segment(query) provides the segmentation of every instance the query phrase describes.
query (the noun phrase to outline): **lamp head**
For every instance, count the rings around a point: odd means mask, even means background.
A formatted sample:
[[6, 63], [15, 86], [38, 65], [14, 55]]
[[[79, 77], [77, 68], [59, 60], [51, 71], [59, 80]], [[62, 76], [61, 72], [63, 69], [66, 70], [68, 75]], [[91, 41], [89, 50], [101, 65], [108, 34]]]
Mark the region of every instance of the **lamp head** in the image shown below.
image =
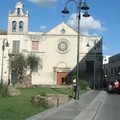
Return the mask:
[[90, 17], [90, 16], [87, 10], [86, 10], [84, 14], [83, 13], [83, 17]]
[[85, 2], [81, 8], [83, 10], [88, 10], [89, 8]]
[[68, 8], [66, 6], [61, 12], [64, 14], [68, 14], [70, 12], [66, 9]]
[[89, 47], [90, 47], [90, 44], [88, 42], [86, 46]]
[[9, 45], [8, 41], [5, 43], [6, 47], [9, 47]]

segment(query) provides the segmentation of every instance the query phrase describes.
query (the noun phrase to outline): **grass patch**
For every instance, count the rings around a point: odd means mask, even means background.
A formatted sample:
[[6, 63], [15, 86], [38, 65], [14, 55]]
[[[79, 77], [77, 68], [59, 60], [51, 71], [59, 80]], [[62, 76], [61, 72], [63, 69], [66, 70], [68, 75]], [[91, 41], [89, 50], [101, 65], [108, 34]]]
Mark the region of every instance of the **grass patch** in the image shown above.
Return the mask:
[[[33, 88], [21, 89], [21, 95], [12, 97], [1, 97], [0, 95], [0, 119], [3, 120], [25, 120], [25, 119], [30, 117], [38, 113], [43, 111], [49, 108], [44, 108], [36, 106], [35, 107], [32, 103], [31, 105], [30, 99], [31, 101], [31, 96], [37, 95], [38, 94], [42, 92], [45, 92], [47, 94], [67, 94], [71, 96], [72, 96], [72, 89], [68, 88], [51, 88], [35, 87], [37, 88]], [[85, 90], [80, 90], [80, 94], [81, 94], [87, 91]]]

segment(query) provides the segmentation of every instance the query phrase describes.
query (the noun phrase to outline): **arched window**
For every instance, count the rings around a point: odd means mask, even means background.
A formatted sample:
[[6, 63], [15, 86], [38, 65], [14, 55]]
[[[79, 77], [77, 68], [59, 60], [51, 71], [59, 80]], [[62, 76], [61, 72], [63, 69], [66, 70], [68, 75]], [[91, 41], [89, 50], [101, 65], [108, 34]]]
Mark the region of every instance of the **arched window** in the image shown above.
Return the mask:
[[18, 8], [17, 11], [17, 16], [20, 16], [20, 8]]
[[12, 31], [15, 32], [16, 30], [16, 25], [17, 27], [16, 21], [13, 21], [12, 24]]
[[24, 25], [23, 21], [20, 21], [19, 24], [19, 31], [22, 32], [23, 30], [23, 23]]

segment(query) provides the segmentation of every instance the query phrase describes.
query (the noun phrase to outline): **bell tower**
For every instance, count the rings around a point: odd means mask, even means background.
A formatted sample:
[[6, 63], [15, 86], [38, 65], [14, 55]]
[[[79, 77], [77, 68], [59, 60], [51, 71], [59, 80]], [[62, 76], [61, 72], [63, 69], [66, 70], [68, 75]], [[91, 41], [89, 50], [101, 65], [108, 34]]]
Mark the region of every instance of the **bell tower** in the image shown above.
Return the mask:
[[24, 6], [23, 3], [19, 0], [15, 6], [15, 8], [14, 12], [9, 11], [8, 18], [8, 34], [27, 34], [28, 32], [28, 18], [29, 20], [28, 10], [25, 14], [24, 10]]

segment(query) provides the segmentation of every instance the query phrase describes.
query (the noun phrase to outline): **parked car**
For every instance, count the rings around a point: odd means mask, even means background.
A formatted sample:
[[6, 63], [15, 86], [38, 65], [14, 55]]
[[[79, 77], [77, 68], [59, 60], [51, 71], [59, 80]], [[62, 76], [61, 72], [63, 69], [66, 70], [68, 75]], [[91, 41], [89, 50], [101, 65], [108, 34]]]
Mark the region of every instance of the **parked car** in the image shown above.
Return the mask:
[[120, 86], [117, 91], [115, 91], [114, 84], [114, 82], [110, 82], [109, 84], [108, 82], [107, 91], [109, 93], [113, 93], [113, 94], [117, 92], [117, 94], [120, 94]]
[[109, 93], [114, 93], [115, 91], [114, 86], [114, 82], [110, 82], [109, 84], [108, 82], [107, 91]]

